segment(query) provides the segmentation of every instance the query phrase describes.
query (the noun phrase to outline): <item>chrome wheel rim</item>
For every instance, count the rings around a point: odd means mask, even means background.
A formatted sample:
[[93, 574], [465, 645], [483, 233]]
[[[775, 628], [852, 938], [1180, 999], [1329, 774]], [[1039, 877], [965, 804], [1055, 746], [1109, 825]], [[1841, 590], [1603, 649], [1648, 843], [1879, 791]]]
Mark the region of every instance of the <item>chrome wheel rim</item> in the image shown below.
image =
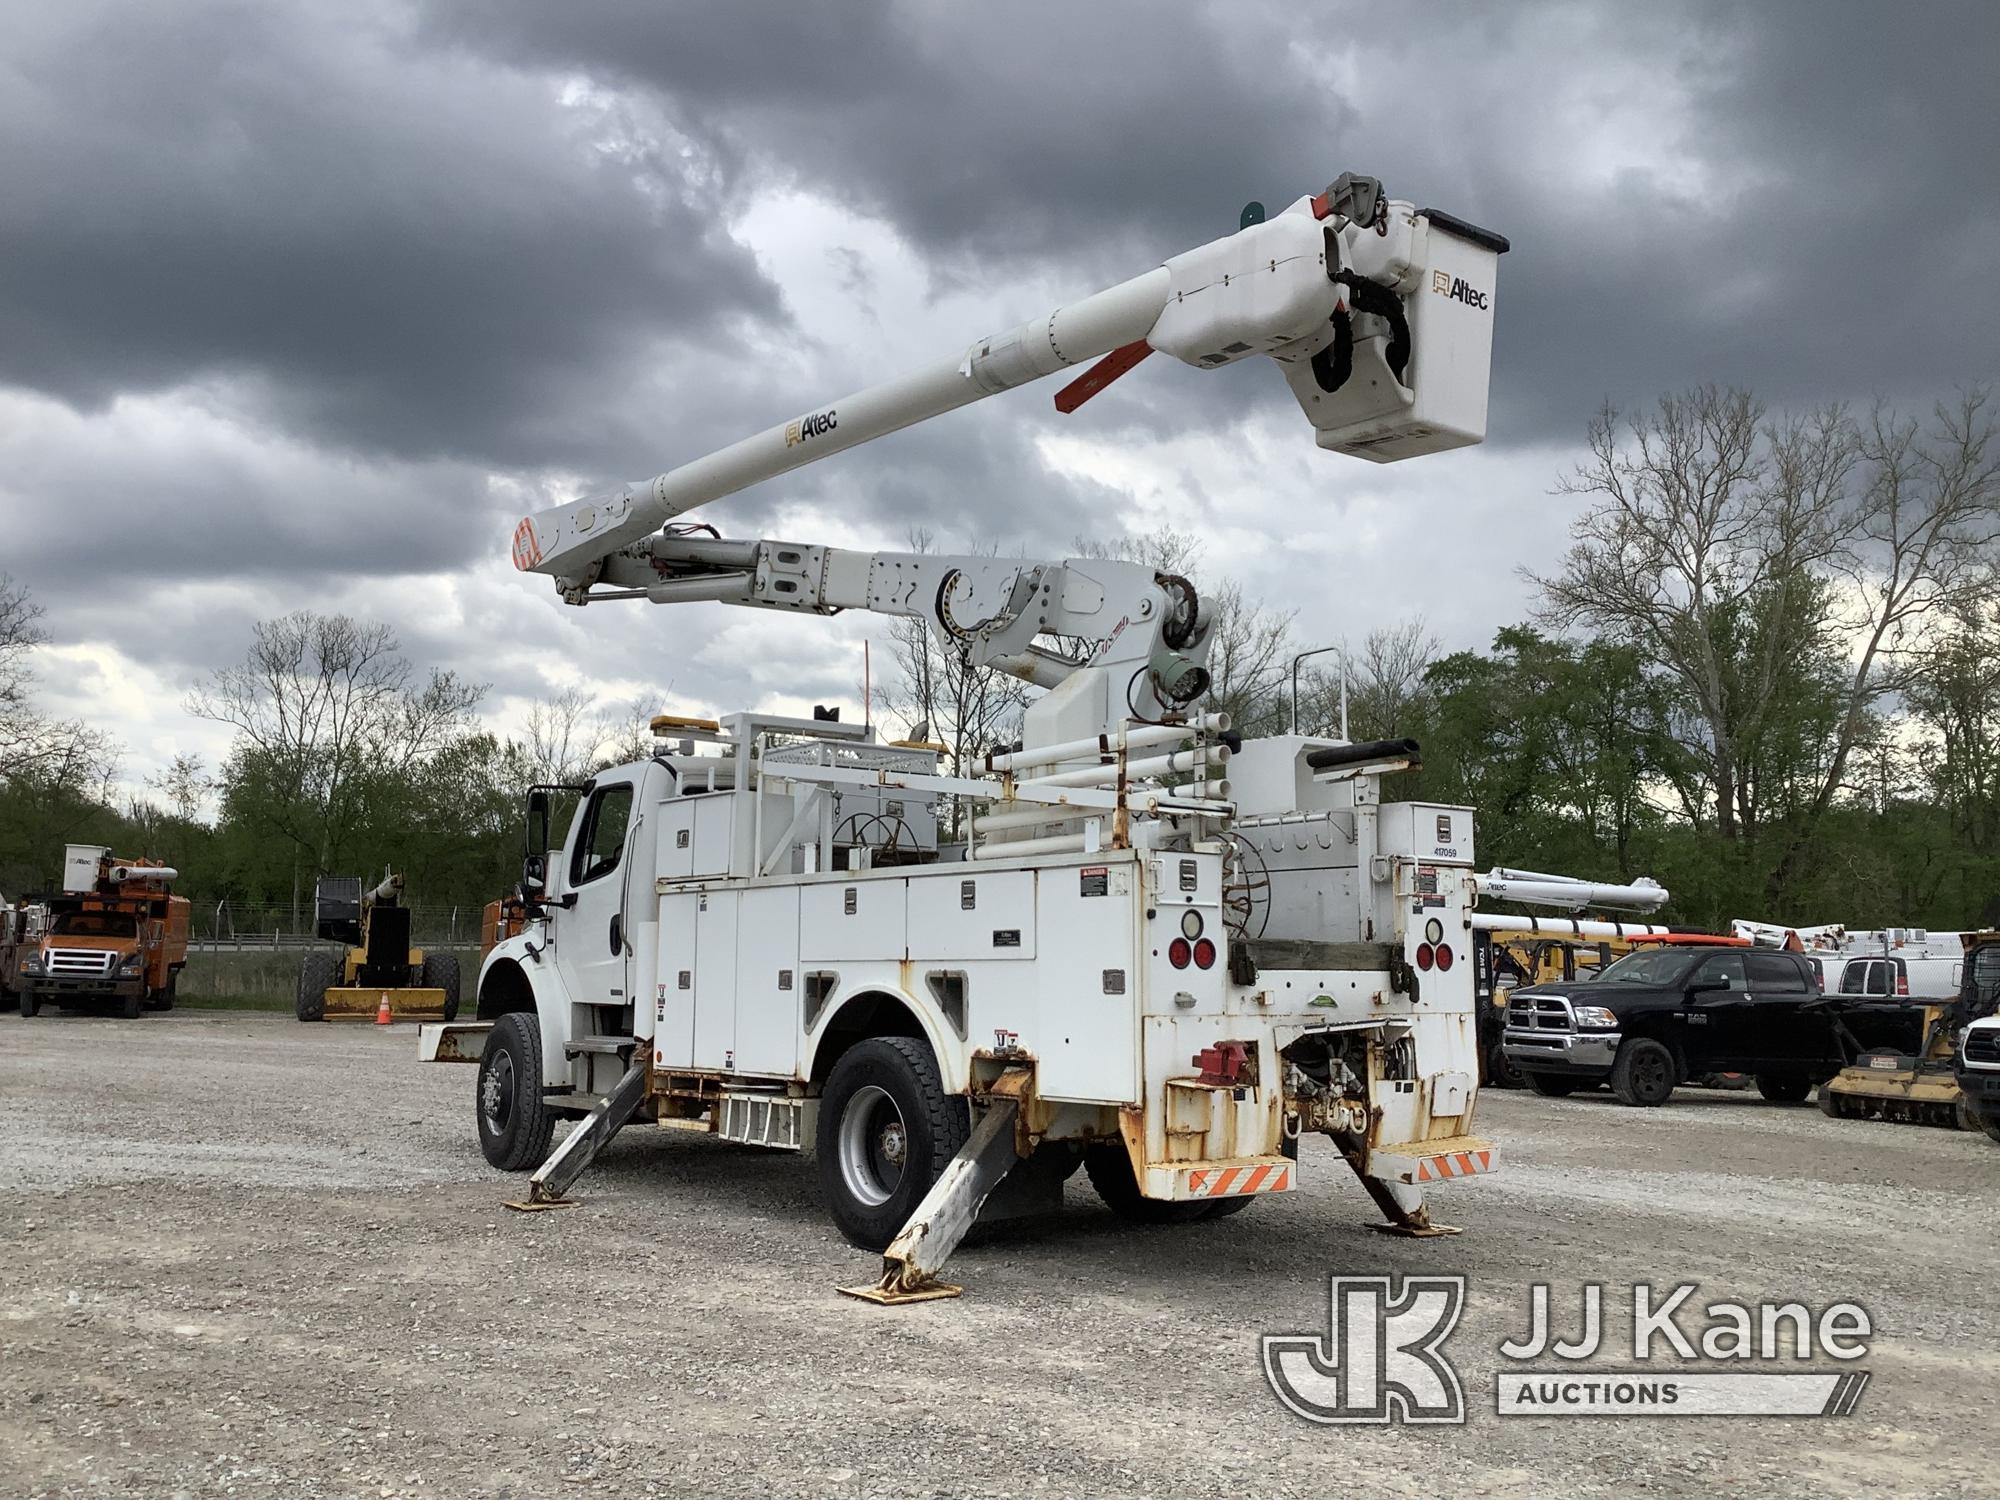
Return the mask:
[[839, 1132], [838, 1154], [843, 1184], [851, 1196], [871, 1208], [886, 1202], [900, 1184], [907, 1163], [909, 1143], [904, 1117], [892, 1096], [878, 1086], [868, 1084], [855, 1092], [843, 1114]]
[[481, 1082], [480, 1108], [482, 1117], [490, 1132], [496, 1135], [504, 1133], [511, 1119], [513, 1096], [513, 1066], [510, 1054], [501, 1051], [494, 1059]]

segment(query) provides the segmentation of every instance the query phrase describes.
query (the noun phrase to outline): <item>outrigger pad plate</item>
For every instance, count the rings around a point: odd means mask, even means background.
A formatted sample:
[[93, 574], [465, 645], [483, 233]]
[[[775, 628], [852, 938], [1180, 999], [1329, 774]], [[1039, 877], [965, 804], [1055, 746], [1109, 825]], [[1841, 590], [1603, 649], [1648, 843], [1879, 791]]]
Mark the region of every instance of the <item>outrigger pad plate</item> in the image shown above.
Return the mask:
[[569, 1208], [576, 1205], [576, 1199], [561, 1199], [552, 1201], [537, 1201], [525, 1200], [505, 1202], [503, 1206], [517, 1212], [529, 1213]]
[[963, 1286], [942, 1282], [930, 1282], [919, 1288], [907, 1291], [888, 1290], [877, 1284], [836, 1288], [842, 1295], [886, 1306], [960, 1297]]
[[1460, 1227], [1443, 1225], [1411, 1226], [1385, 1222], [1368, 1224], [1368, 1228], [1382, 1233], [1411, 1238], [1425, 1238], [1457, 1235], [1463, 1232]]

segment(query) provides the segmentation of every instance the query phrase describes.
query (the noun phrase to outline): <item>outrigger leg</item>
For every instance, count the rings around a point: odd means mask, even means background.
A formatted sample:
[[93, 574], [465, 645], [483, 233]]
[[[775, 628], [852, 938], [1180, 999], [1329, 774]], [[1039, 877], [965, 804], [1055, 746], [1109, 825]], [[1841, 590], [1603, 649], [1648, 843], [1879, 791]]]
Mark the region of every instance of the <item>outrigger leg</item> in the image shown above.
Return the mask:
[[1351, 1137], [1334, 1136], [1336, 1143], [1363, 1186], [1385, 1214], [1387, 1222], [1369, 1225], [1375, 1231], [1406, 1237], [1439, 1237], [1462, 1233], [1459, 1227], [1433, 1224], [1429, 1217], [1421, 1190], [1411, 1185], [1370, 1175], [1363, 1168], [1363, 1148]]
[[646, 1094], [648, 1069], [645, 1059], [636, 1059], [611, 1092], [602, 1098], [530, 1178], [530, 1192], [526, 1201], [509, 1201], [506, 1206], [517, 1211], [530, 1212], [570, 1206], [571, 1201], [563, 1195], [637, 1109]]
[[987, 1198], [1020, 1159], [1015, 1144], [1016, 1100], [996, 1095], [964, 1144], [885, 1252], [882, 1276], [876, 1284], [839, 1288], [842, 1294], [886, 1305], [960, 1296], [963, 1287], [937, 1280], [939, 1271], [977, 1219]]

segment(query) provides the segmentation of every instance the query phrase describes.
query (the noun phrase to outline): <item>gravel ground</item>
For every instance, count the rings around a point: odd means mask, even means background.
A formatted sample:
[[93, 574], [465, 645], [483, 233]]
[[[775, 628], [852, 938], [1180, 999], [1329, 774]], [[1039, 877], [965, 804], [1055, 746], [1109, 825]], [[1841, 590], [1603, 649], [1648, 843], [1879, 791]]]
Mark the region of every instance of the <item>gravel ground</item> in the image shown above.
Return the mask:
[[[985, 1229], [953, 1262], [964, 1299], [882, 1310], [834, 1293], [875, 1271], [824, 1220], [812, 1174], [794, 1159], [638, 1127], [612, 1145], [565, 1212], [517, 1216], [500, 1208], [514, 1181], [485, 1168], [471, 1130], [472, 1069], [416, 1065], [411, 1029], [303, 1027], [280, 1016], [182, 1012], [138, 1020], [0, 1017], [0, 1493], [10, 1495], [537, 1496], [550, 1494], [1201, 1495], [1991, 1495], [2000, 1370], [1989, 1263], [2000, 1222], [2000, 1151], [1983, 1138], [1915, 1127], [1837, 1123], [1748, 1095], [1690, 1092], [1657, 1112], [1622, 1110], [1603, 1095], [1554, 1101], [1497, 1092], [1482, 1099], [1482, 1129], [1503, 1152], [1498, 1174], [1436, 1191], [1433, 1210], [1463, 1236], [1414, 1242], [1371, 1234], [1365, 1197], [1320, 1141], [1306, 1144], [1302, 1190], [1221, 1222], [1139, 1230], [1112, 1220], [1077, 1179], [1062, 1217]], [[1633, 1280], [1698, 1283], [1709, 1297], [1861, 1301], [1876, 1319], [1860, 1410], [1842, 1419], [1497, 1418], [1498, 1342], [1524, 1329], [1529, 1283], [1551, 1281], [1558, 1309], [1574, 1308], [1581, 1282], [1606, 1282], [1606, 1313], [1622, 1318]], [[1280, 1409], [1260, 1372], [1259, 1333], [1326, 1329], [1328, 1273], [1465, 1274], [1467, 1313], [1449, 1342], [1472, 1408], [1464, 1428], [1313, 1426]]]

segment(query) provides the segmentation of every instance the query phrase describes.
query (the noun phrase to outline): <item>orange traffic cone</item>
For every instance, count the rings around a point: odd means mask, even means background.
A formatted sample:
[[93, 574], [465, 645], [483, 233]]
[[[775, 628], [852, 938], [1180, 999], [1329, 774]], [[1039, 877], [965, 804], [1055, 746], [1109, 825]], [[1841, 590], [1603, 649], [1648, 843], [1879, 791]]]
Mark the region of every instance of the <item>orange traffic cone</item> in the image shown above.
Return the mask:
[[392, 1017], [389, 997], [387, 993], [383, 991], [374, 1023], [379, 1026], [386, 1026], [392, 1024]]

